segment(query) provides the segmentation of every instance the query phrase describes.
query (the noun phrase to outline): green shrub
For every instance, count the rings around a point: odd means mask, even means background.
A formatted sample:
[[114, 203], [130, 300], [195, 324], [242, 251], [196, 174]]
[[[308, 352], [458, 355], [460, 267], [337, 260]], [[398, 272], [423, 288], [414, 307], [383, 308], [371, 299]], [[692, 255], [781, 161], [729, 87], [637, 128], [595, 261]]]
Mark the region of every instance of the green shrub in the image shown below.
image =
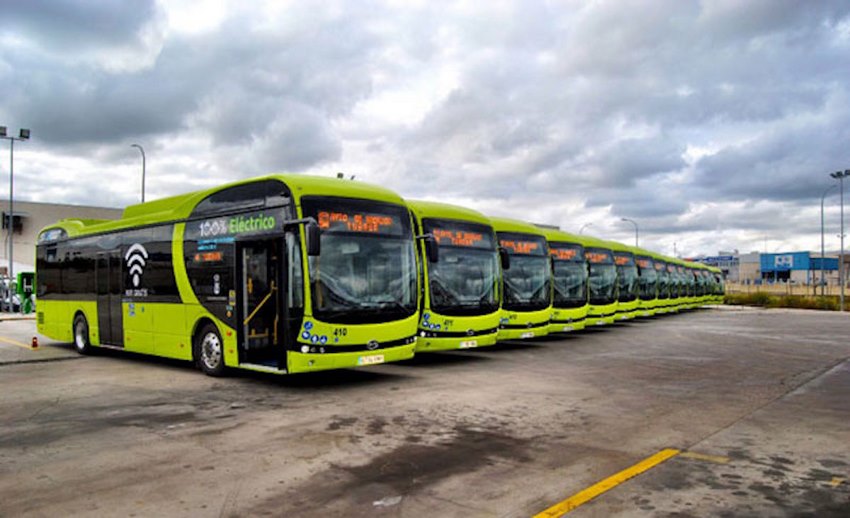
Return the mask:
[[790, 308], [824, 310], [838, 311], [839, 305], [837, 297], [831, 296], [772, 295], [764, 292], [756, 292], [747, 294], [738, 293], [725, 295], [725, 303], [732, 305], [743, 305], [776, 308]]

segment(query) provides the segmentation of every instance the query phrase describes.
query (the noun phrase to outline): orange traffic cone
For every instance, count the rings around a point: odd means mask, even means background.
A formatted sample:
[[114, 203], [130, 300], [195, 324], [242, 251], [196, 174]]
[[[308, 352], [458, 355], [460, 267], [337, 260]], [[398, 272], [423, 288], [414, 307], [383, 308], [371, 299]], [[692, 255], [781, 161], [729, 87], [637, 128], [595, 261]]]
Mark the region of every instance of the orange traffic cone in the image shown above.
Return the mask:
[[38, 347], [38, 338], [35, 336], [32, 337], [31, 348], [33, 349], [37, 349]]

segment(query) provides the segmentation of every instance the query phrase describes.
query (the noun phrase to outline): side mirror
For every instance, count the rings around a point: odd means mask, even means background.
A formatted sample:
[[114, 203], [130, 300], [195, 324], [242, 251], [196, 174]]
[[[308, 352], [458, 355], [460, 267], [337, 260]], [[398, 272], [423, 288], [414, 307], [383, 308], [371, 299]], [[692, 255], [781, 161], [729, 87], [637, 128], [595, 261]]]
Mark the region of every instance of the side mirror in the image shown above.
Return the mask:
[[321, 230], [316, 222], [310, 221], [305, 226], [306, 247], [307, 255], [310, 256], [319, 256], [321, 248], [320, 244]]
[[439, 260], [439, 247], [434, 237], [429, 236], [424, 239], [425, 250], [429, 263], [437, 263]]
[[499, 253], [502, 270], [510, 270], [510, 257], [508, 252], [504, 247], [499, 247]]

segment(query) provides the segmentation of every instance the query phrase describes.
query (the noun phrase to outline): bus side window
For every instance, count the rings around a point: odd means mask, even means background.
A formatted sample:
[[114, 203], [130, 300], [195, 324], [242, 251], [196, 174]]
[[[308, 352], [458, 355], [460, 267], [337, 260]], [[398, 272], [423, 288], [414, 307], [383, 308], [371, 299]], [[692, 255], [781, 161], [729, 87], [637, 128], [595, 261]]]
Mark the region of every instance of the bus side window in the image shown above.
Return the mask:
[[287, 296], [287, 302], [290, 308], [299, 308], [303, 307], [303, 276], [301, 255], [301, 251], [297, 237], [292, 233], [287, 233], [286, 236], [288, 275], [289, 282]]

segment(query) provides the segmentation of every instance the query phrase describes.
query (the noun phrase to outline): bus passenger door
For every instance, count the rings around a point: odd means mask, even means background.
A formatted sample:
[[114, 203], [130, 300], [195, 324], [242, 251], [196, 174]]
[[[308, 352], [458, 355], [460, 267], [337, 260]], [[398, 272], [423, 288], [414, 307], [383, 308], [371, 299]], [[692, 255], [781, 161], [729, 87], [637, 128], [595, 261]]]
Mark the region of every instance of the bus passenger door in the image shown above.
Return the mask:
[[122, 286], [122, 260], [120, 250], [115, 250], [98, 254], [96, 264], [96, 277], [97, 311], [100, 344], [105, 344], [117, 346], [123, 346], [123, 322], [121, 284]]
[[240, 362], [276, 367], [281, 356], [280, 350], [285, 338], [278, 335], [282, 317], [280, 305], [280, 285], [282, 266], [282, 248], [280, 239], [269, 240], [240, 243], [238, 247], [241, 283], [238, 291], [240, 299], [238, 302], [240, 326]]

